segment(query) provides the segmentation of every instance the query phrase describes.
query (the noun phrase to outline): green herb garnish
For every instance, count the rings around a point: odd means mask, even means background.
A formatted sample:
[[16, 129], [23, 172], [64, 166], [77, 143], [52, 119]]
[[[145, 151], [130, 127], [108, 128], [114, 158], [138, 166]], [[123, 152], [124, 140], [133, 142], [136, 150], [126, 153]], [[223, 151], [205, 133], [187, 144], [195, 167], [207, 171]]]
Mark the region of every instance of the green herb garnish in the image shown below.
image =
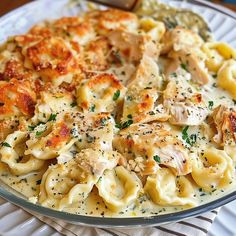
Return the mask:
[[9, 147], [11, 148], [11, 145], [9, 143], [5, 142], [4, 143], [3, 141], [2, 146]]
[[156, 156], [153, 156], [153, 158], [156, 162], [161, 163], [161, 160], [159, 156], [158, 155], [154, 155]]
[[113, 97], [113, 101], [115, 101], [119, 98], [120, 94], [120, 90], [118, 90], [114, 93]]
[[78, 104], [76, 102], [72, 102], [70, 105], [72, 107], [74, 107]]
[[189, 72], [186, 64], [182, 63], [180, 65], [182, 69], [183, 69], [188, 72]]
[[97, 107], [93, 104], [90, 108], [89, 110], [92, 112], [96, 111], [95, 110], [95, 107]]
[[197, 136], [196, 134], [192, 134], [189, 136], [187, 131], [188, 131], [189, 126], [186, 126], [182, 131], [182, 139], [186, 141], [186, 143], [192, 146], [193, 146], [194, 142], [195, 144], [197, 140]]
[[56, 119], [57, 114], [51, 114], [48, 120], [48, 122], [51, 121], [55, 121]]
[[211, 111], [214, 105], [214, 102], [213, 101], [209, 101], [208, 103], [208, 107]]

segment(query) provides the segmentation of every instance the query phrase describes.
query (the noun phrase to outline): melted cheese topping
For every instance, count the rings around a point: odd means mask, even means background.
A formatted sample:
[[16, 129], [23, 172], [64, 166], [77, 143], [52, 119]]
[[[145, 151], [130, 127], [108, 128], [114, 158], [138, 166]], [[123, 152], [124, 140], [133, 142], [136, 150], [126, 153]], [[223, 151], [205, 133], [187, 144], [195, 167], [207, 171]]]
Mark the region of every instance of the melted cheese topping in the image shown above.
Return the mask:
[[83, 215], [120, 217], [129, 216], [149, 216], [178, 211], [204, 203], [228, 193], [235, 187], [236, 140], [235, 75], [235, 50], [225, 43], [213, 42], [205, 42], [197, 33], [179, 26], [172, 28], [166, 27], [165, 22], [157, 21], [151, 17], [139, 17], [133, 13], [112, 9], [101, 11], [95, 10], [78, 17], [67, 17], [37, 25], [24, 35], [13, 36], [1, 47], [0, 56], [0, 179], [33, 202], [47, 207]]

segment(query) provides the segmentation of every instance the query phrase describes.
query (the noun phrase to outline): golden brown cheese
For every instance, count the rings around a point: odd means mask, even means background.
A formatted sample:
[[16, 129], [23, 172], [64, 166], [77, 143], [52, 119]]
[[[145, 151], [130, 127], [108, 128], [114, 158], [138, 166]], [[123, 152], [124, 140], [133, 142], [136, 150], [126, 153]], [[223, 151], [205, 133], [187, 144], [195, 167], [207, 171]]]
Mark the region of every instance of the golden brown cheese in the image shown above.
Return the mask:
[[46, 81], [50, 81], [57, 86], [64, 82], [64, 81], [68, 83], [71, 82], [74, 75], [77, 71], [79, 69], [78, 66], [77, 60], [75, 56], [77, 55], [71, 44], [58, 37], [54, 37], [52, 38], [47, 38], [40, 41], [28, 47], [28, 46], [24, 49], [26, 58], [26, 62], [29, 66], [37, 71], [42, 77]]
[[30, 81], [26, 80], [18, 81], [20, 80], [13, 79], [8, 82], [2, 81], [0, 81], [0, 119], [2, 120], [13, 116], [17, 117], [22, 115], [28, 117], [33, 116], [36, 100], [36, 96], [35, 92], [34, 92]]
[[107, 9], [109, 10], [99, 11], [93, 11], [85, 16], [85, 20], [88, 20], [93, 23], [100, 34], [105, 34], [113, 30], [132, 31], [136, 30], [138, 27], [138, 19], [136, 15], [132, 13], [118, 10], [119, 9]]

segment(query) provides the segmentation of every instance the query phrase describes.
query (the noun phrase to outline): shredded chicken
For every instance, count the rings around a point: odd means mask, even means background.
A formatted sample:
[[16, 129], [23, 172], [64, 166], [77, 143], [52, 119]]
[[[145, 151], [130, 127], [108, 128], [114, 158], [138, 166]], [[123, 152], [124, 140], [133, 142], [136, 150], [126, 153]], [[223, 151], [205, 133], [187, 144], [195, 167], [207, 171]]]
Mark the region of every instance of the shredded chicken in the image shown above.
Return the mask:
[[[118, 135], [116, 135], [113, 141], [113, 146], [128, 159], [132, 159], [135, 157], [142, 157], [146, 158], [146, 167], [150, 168], [150, 161], [152, 164], [151, 166], [153, 175], [158, 169], [159, 164], [167, 166], [172, 168], [177, 175], [184, 175], [191, 172], [191, 166], [189, 157], [187, 151], [184, 146], [182, 142], [161, 125], [156, 123], [151, 124], [135, 124], [126, 129], [121, 131]], [[147, 170], [145, 171], [149, 174], [152, 174]]]
[[181, 75], [180, 73], [172, 75], [165, 91], [164, 92], [164, 107], [169, 111], [170, 117], [169, 121], [173, 124], [178, 125], [200, 125], [205, 118], [208, 114], [208, 110], [203, 100], [201, 93], [197, 92], [195, 88], [186, 81], [186, 75]]
[[214, 142], [223, 146], [226, 145], [235, 145], [236, 139], [236, 112], [235, 110], [231, 110], [226, 107], [223, 105], [219, 105], [219, 106], [215, 108], [210, 118], [212, 124], [216, 131], [216, 133], [213, 138]]

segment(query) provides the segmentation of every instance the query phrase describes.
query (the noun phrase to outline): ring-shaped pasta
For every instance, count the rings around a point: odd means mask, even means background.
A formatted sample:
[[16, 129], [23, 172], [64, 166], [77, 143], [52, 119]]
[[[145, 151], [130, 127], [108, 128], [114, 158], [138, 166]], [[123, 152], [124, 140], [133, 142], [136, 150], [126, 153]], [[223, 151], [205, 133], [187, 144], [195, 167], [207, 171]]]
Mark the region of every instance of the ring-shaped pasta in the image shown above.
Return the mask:
[[114, 75], [105, 73], [95, 76], [95, 77], [85, 81], [78, 87], [77, 92], [77, 101], [78, 105], [82, 108], [84, 112], [88, 111], [93, 112], [112, 112], [115, 107], [116, 103], [121, 101], [126, 91], [126, 89], [121, 83], [118, 79], [116, 79]]
[[99, 193], [99, 194], [103, 199], [107, 207], [111, 210], [115, 212], [122, 210], [124, 208], [134, 202], [137, 198], [140, 191], [142, 187], [142, 185], [139, 179], [134, 172], [131, 172], [127, 170], [122, 166], [118, 166], [113, 170], [106, 170], [96, 185], [98, 189]]
[[30, 154], [34, 156], [38, 159], [46, 160], [55, 158], [56, 157], [62, 153], [68, 150], [76, 141], [71, 135], [71, 133], [70, 129], [67, 124], [63, 121], [60, 121], [52, 125], [52, 127], [45, 125], [41, 125], [46, 128], [41, 131], [36, 130], [41, 127], [39, 126], [35, 128], [34, 133], [35, 131], [35, 138], [31, 138], [33, 139], [27, 141], [28, 148], [25, 152], [25, 154]]
[[231, 60], [225, 61], [220, 69], [219, 69], [217, 77], [217, 82], [220, 87], [226, 90], [232, 95], [235, 100], [236, 98], [236, 61], [232, 59]]
[[213, 72], [217, 72], [218, 71], [225, 60], [228, 60], [232, 58], [236, 59], [236, 50], [235, 50], [228, 45], [228, 44], [220, 42], [211, 42], [209, 43], [205, 43], [202, 48], [203, 52], [207, 55], [206, 65], [209, 70]]
[[197, 184], [199, 186], [204, 190], [207, 191], [211, 191], [213, 190], [211, 189], [224, 187], [228, 185], [232, 182], [234, 174], [233, 163], [232, 159], [227, 155], [225, 151], [216, 149], [217, 148], [210, 147], [212, 148], [208, 148], [204, 153], [202, 157], [201, 155], [200, 161], [195, 159], [193, 162], [193, 167], [192, 172], [191, 174], [194, 180]]
[[57, 164], [53, 166], [50, 166], [43, 176], [42, 181], [40, 187], [40, 196], [39, 201], [42, 205], [50, 207], [54, 207], [60, 210], [70, 205], [70, 204], [77, 203], [87, 198], [93, 187], [106, 169], [112, 169], [117, 165], [119, 154], [115, 152], [111, 151], [106, 152], [99, 149], [84, 149], [74, 158], [63, 164]]
[[87, 175], [83, 170], [76, 166], [76, 162], [75, 164], [72, 159], [68, 165], [64, 164], [60, 164], [53, 166], [49, 167], [43, 176], [42, 181], [40, 187], [40, 195], [39, 202], [44, 206], [55, 208], [61, 210], [65, 207], [73, 203], [74, 202], [78, 202], [84, 200], [88, 195], [91, 191], [93, 186], [97, 181], [98, 177]]
[[162, 168], [158, 170], [156, 175], [149, 176], [146, 183], [144, 187], [144, 191], [150, 196], [152, 200], [155, 204], [164, 205], [181, 206], [179, 205], [190, 206], [196, 206], [197, 202], [194, 196], [195, 192], [193, 187], [190, 181], [186, 177], [182, 176], [177, 177], [172, 173], [170, 169], [166, 168]]
[[35, 157], [31, 155], [27, 156], [22, 156], [26, 158], [26, 160], [21, 162], [20, 157], [17, 151], [16, 149], [15, 151], [15, 146], [23, 142], [27, 139], [28, 133], [28, 132], [19, 131], [15, 131], [15, 132], [7, 136], [7, 137], [3, 144], [4, 146], [1, 147], [0, 152], [1, 157], [1, 161], [5, 163], [9, 166], [11, 172], [16, 175], [21, 175], [29, 173], [33, 171], [36, 171], [42, 168], [45, 162], [43, 160], [39, 160], [35, 158]]
[[150, 17], [145, 17], [141, 19], [139, 21], [141, 29], [145, 31], [146, 34], [151, 36], [152, 40], [159, 42], [163, 36], [165, 34], [166, 30], [165, 26], [163, 22], [157, 21]]

